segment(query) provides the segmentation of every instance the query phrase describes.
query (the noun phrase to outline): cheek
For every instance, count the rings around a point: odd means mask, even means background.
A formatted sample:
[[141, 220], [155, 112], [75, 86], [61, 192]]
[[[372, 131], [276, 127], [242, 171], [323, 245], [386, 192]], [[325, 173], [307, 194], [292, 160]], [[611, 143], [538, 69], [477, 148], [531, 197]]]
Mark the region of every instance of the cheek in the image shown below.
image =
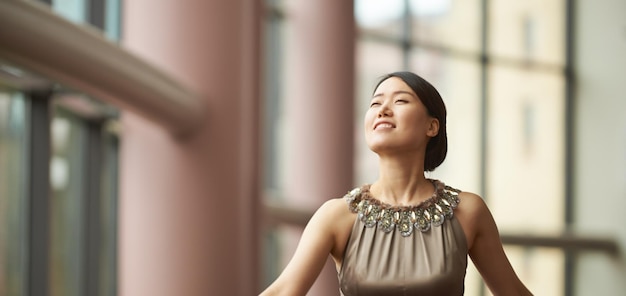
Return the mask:
[[371, 109], [368, 109], [365, 114], [363, 124], [364, 130], [367, 131], [369, 126], [370, 127], [371, 127], [374, 121], [375, 117], [375, 112], [372, 112]]

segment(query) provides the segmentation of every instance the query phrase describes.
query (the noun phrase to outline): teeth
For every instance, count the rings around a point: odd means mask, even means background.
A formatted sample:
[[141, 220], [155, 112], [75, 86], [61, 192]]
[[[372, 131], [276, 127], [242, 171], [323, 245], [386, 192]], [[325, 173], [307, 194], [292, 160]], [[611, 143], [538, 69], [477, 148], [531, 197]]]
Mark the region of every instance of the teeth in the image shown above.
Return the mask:
[[377, 128], [392, 128], [393, 126], [391, 124], [387, 123], [384, 123], [377, 125], [376, 129]]

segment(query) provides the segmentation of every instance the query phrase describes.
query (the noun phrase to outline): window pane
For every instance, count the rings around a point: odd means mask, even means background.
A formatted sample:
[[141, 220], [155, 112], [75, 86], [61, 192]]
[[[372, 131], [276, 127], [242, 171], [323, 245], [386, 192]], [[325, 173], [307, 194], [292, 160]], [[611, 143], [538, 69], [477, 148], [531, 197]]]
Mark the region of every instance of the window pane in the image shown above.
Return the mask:
[[376, 34], [389, 37], [394, 37], [398, 38], [403, 36], [403, 19], [405, 8], [404, 0], [388, 0], [384, 1], [374, 0], [355, 0], [355, 16], [357, 23], [357, 27], [363, 32]]
[[505, 246], [505, 251], [516, 273], [524, 284], [536, 295], [564, 295], [563, 287], [565, 279], [563, 269], [564, 271], [565, 257], [563, 251], [558, 249], [544, 248], [533, 248], [509, 246]]
[[87, 0], [52, 0], [52, 9], [57, 13], [67, 19], [73, 22], [81, 24], [82, 23], [86, 23], [87, 13]]
[[[561, 76], [495, 66], [491, 66], [489, 78], [488, 151], [488, 186], [487, 190], [489, 203], [502, 229], [514, 230], [559, 231], [563, 228], [564, 182], [564, 82]], [[526, 211], [520, 211], [526, 206]]]
[[28, 141], [29, 130], [28, 121], [27, 102], [20, 93], [0, 93], [0, 295], [26, 295], [26, 286], [27, 268], [26, 264], [27, 252], [27, 233], [26, 220], [27, 214], [26, 209], [27, 205], [28, 155], [29, 148]]
[[[564, 81], [562, 76], [496, 66], [489, 67], [487, 170], [487, 201], [501, 231], [508, 233], [556, 233], [564, 229], [564, 100]], [[518, 252], [508, 253], [509, 257], [523, 281], [538, 295], [556, 295], [563, 294], [560, 290], [563, 285], [563, 254], [559, 251], [537, 251], [530, 248]]]
[[490, 2], [489, 13], [489, 37], [488, 52], [498, 57], [522, 59], [559, 65], [564, 65], [565, 23], [565, 8], [563, 0], [545, 0], [520, 1], [495, 0]]
[[121, 36], [121, 4], [122, 6], [121, 0], [106, 0], [105, 7], [106, 10], [105, 15], [105, 33], [107, 37], [111, 40], [116, 41], [120, 40]]
[[454, 1], [450, 0], [409, 0], [411, 12], [413, 17], [412, 24], [412, 31], [413, 39], [418, 41], [418, 44], [423, 43], [477, 53], [480, 51], [481, 41], [481, 4], [479, 0]]
[[446, 159], [442, 165], [430, 174], [434, 177], [448, 183], [452, 186], [477, 193], [480, 188], [480, 159], [481, 131], [480, 64], [474, 60], [461, 59], [448, 56], [439, 51], [417, 49], [412, 52], [412, 61], [411, 70], [430, 82], [440, 93], [446, 105], [447, 113], [447, 119], [448, 153]]
[[84, 222], [83, 200], [84, 190], [83, 185], [87, 181], [83, 179], [85, 160], [83, 145], [85, 140], [85, 134], [77, 119], [67, 115], [57, 113], [52, 122], [52, 155], [50, 167], [51, 186], [52, 190], [51, 213], [51, 245], [50, 256], [51, 296], [79, 296], [83, 290], [84, 278], [83, 262], [84, 252]]
[[378, 160], [376, 155], [370, 151], [365, 141], [362, 127], [363, 119], [367, 110], [376, 83], [381, 76], [387, 73], [402, 70], [403, 54], [400, 47], [383, 43], [361, 40], [357, 42], [356, 82], [355, 121], [355, 173], [357, 184], [368, 183], [374, 181], [378, 173]]

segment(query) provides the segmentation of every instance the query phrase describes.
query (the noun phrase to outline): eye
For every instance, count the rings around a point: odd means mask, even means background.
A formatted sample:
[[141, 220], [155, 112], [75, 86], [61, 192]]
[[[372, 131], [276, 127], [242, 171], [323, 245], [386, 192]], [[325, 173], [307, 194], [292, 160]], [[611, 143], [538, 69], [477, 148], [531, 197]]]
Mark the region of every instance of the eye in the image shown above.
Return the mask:
[[397, 104], [404, 104], [409, 102], [408, 100], [404, 99], [399, 99], [394, 102]]
[[373, 102], [371, 102], [370, 107], [373, 107], [378, 106], [381, 104], [379, 102], [375, 101]]

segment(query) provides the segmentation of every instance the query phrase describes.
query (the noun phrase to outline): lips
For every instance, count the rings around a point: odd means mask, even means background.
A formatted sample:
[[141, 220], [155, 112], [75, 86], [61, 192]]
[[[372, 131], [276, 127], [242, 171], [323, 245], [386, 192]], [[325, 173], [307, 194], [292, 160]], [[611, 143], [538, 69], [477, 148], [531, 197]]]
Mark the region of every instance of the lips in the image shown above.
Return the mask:
[[395, 125], [393, 123], [386, 121], [379, 121], [374, 124], [374, 128], [373, 129], [375, 130], [381, 128], [379, 129], [388, 128], [395, 128]]

